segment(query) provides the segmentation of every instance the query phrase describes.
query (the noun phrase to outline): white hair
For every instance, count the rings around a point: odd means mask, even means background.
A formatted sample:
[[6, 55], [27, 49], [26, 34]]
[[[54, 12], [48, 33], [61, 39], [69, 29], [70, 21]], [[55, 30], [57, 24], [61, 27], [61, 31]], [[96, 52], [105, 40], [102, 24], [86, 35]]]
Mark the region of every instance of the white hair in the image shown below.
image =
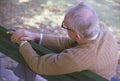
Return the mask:
[[99, 20], [95, 10], [89, 5], [87, 3], [83, 2], [81, 2], [81, 3], [69, 9], [67, 13], [65, 14], [71, 13], [71, 14], [68, 19], [68, 24], [69, 28], [73, 30], [81, 36], [81, 37], [86, 38], [90, 38], [96, 35], [99, 31]]

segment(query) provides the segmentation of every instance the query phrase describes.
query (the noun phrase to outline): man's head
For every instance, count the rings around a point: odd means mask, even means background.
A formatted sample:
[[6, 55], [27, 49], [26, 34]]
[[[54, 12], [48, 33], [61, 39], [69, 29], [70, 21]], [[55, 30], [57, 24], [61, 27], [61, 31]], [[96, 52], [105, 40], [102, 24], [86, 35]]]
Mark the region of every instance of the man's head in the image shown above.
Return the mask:
[[99, 21], [95, 11], [92, 7], [87, 4], [83, 2], [81, 2], [81, 3], [69, 9], [65, 16], [63, 23], [63, 27], [64, 26], [68, 29], [68, 33], [71, 38], [75, 40], [78, 38], [79, 39], [89, 39], [95, 36], [99, 31]]

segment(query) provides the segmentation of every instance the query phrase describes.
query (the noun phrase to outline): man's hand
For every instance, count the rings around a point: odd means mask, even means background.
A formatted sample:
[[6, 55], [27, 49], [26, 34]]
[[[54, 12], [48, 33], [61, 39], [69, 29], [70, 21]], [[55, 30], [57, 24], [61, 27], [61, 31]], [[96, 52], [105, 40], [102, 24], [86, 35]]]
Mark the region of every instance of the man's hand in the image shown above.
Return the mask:
[[20, 29], [16, 31], [8, 31], [7, 34], [12, 34], [11, 39], [12, 42], [15, 43], [20, 44], [21, 41], [26, 40], [33, 40], [31, 41], [38, 39], [39, 39], [39, 34], [38, 33], [34, 33], [24, 29]]

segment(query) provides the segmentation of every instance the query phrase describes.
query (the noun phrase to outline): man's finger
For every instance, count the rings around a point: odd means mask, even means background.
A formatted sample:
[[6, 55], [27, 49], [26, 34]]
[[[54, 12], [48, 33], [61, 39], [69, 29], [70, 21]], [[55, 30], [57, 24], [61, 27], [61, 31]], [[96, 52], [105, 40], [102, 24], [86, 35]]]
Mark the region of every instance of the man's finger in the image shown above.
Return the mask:
[[14, 31], [8, 31], [5, 33], [10, 34], [14, 34], [16, 32]]
[[21, 37], [21, 39], [22, 41], [27, 40], [32, 40], [28, 37]]
[[15, 34], [13, 33], [17, 30], [13, 29], [10, 29], [5, 33], [10, 34]]

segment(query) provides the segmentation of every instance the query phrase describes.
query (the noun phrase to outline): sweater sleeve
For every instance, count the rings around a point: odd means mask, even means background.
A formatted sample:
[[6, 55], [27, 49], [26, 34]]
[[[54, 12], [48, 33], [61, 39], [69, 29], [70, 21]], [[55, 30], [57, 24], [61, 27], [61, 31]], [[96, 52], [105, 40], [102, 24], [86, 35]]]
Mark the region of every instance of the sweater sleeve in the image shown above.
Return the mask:
[[94, 59], [89, 56], [88, 55], [89, 52], [85, 53], [87, 51], [76, 49], [76, 46], [75, 48], [67, 49], [60, 53], [59, 54], [53, 53], [48, 54], [43, 56], [39, 56], [33, 49], [29, 43], [25, 43], [24, 45], [20, 47], [20, 51], [22, 55], [32, 70], [39, 74], [48, 75], [54, 75], [63, 74], [70, 73], [78, 71], [81, 71], [89, 68], [92, 62], [90, 61]]
[[49, 35], [44, 34], [42, 40], [41, 44], [49, 49], [50, 49], [56, 52], [60, 52], [64, 50], [65, 49], [76, 46], [77, 44], [77, 43], [68, 37], [61, 36]]

